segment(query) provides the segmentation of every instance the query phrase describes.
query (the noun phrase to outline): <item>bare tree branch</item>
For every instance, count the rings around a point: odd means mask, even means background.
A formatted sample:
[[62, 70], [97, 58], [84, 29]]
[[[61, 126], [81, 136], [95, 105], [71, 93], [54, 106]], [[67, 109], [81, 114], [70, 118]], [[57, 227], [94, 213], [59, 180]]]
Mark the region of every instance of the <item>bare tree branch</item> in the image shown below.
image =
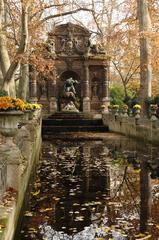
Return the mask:
[[79, 8], [74, 10], [61, 13], [52, 15], [50, 15], [42, 19], [41, 22], [42, 23], [46, 22], [47, 20], [55, 18], [69, 15], [77, 13], [81, 11], [93, 12], [93, 10], [91, 9], [83, 8]]

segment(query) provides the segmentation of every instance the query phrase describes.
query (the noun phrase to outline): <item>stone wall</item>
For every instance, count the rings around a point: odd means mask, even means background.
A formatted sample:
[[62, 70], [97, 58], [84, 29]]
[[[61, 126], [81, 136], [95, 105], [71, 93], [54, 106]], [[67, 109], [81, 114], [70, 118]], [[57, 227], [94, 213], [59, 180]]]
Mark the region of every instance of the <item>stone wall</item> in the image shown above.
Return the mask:
[[114, 114], [108, 113], [103, 113], [102, 117], [104, 125], [109, 127], [109, 130], [115, 132], [140, 139], [143, 141], [148, 141], [157, 144], [159, 144], [159, 120], [154, 120], [139, 118], [131, 117], [119, 116], [121, 115], [115, 116]]
[[6, 141], [1, 141], [0, 146], [0, 206], [0, 240], [13, 240], [16, 229], [23, 204], [24, 197], [25, 197], [30, 177], [33, 173], [39, 159], [39, 155], [41, 147], [41, 113], [39, 110], [39, 114], [31, 120], [21, 120], [19, 128], [13, 142], [13, 146], [11, 147], [12, 143], [9, 143], [9, 146], [7, 146]]

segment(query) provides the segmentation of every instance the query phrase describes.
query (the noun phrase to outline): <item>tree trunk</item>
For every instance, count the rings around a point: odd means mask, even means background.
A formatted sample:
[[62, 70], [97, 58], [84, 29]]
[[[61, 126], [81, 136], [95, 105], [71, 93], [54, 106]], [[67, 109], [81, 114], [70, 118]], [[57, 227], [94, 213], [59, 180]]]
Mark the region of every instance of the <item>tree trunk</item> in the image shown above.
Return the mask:
[[5, 84], [4, 80], [10, 66], [10, 61], [7, 49], [6, 41], [6, 37], [4, 33], [0, 31], [0, 67], [2, 72], [3, 78], [3, 83], [2, 85], [4, 90], [6, 90], [10, 96], [15, 97], [16, 95], [15, 84], [14, 77], [14, 73], [12, 76], [9, 83], [7, 84]]
[[2, 82], [1, 87], [3, 86], [3, 89], [7, 91], [9, 95], [15, 97], [15, 89], [14, 74], [12, 77], [9, 84], [5, 85], [7, 84], [4, 85], [4, 79], [10, 66], [10, 61], [8, 52], [7, 47], [7, 40], [3, 27], [3, 23], [6, 22], [5, 17], [5, 5], [3, 0], [0, 0], [0, 68], [2, 72], [3, 78]]
[[128, 98], [127, 87], [126, 83], [125, 85], [123, 81], [124, 93], [124, 100], [127, 100]]
[[28, 3], [23, 3], [22, 1], [22, 9], [21, 26], [21, 39], [19, 48], [14, 58], [14, 59], [10, 65], [9, 68], [4, 77], [3, 89], [7, 90], [9, 93], [8, 88], [9, 90], [9, 85], [13, 85], [13, 78], [16, 71], [21, 61], [23, 55], [26, 51], [27, 50], [28, 38], [28, 10], [30, 5], [30, 1], [26, 2]]
[[139, 96], [140, 102], [142, 109], [142, 114], [143, 116], [146, 112], [145, 98], [151, 96], [151, 92], [152, 74], [151, 55], [151, 50], [150, 37], [147, 35], [150, 34], [151, 28], [151, 22], [148, 9], [148, 5], [147, 0], [138, 0], [138, 11], [139, 21], [140, 41], [140, 89]]
[[3, 82], [3, 75], [1, 70], [1, 66], [0, 69], [0, 89], [1, 89]]
[[29, 78], [29, 68], [28, 64], [22, 64], [21, 67], [21, 75], [19, 83], [18, 93], [18, 97], [24, 100], [25, 102], [27, 99], [28, 90]]

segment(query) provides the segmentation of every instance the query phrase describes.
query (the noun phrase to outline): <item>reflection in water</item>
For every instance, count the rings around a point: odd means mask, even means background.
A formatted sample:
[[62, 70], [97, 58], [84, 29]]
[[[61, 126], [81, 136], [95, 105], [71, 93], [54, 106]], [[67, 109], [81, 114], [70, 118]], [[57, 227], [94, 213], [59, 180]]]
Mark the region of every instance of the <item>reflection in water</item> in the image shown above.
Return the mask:
[[148, 168], [147, 169], [147, 165], [143, 160], [141, 163], [140, 180], [140, 194], [141, 198], [140, 203], [140, 230], [141, 232], [145, 232], [147, 230], [148, 226], [148, 220], [150, 220], [151, 212], [152, 199], [151, 192], [151, 185], [150, 172]]
[[[147, 231], [152, 235], [152, 239], [158, 239], [159, 235], [157, 224], [159, 211], [157, 207], [159, 202], [159, 198], [156, 197], [159, 192], [159, 188], [152, 196], [153, 202], [151, 200], [151, 185], [158, 185], [158, 179], [151, 183], [150, 175], [154, 175], [153, 170], [157, 176], [154, 161], [153, 153], [157, 159], [157, 148], [151, 149], [151, 159], [148, 153], [149, 146], [143, 149], [138, 143], [133, 142], [130, 144], [126, 138], [121, 141], [114, 139], [105, 142], [99, 141], [71, 142], [64, 141], [48, 142], [44, 142], [43, 147], [43, 158], [37, 173], [37, 177], [31, 194], [28, 208], [25, 212], [20, 236], [18, 239], [24, 239], [71, 240], [93, 240], [101, 238], [108, 239], [136, 239], [138, 233]], [[151, 216], [152, 220], [151, 224], [148, 224]]]

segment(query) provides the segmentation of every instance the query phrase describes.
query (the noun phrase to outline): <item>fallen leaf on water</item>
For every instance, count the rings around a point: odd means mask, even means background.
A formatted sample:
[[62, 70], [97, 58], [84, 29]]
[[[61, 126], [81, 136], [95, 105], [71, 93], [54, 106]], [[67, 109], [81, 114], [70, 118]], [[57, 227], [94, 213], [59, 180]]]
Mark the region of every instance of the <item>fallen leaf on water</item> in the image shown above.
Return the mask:
[[158, 225], [157, 223], [156, 228], [159, 229], [159, 224]]
[[[95, 240], [105, 240], [105, 238], [95, 238]], [[110, 239], [109, 238], [109, 240], [110, 240]]]
[[139, 234], [134, 236], [137, 237], [134, 239], [139, 240], [147, 240], [151, 239], [152, 236], [151, 235], [147, 235], [140, 233]]
[[38, 211], [42, 213], [49, 211], [50, 211], [54, 208], [47, 208], [43, 209], [43, 208]]
[[73, 206], [79, 206], [81, 204], [75, 203], [74, 202]]
[[37, 196], [40, 192], [40, 190], [39, 190], [35, 192], [31, 192], [31, 193], [33, 196]]
[[145, 237], [145, 234], [141, 233], [138, 234], [134, 236], [137, 238]]
[[37, 230], [34, 228], [29, 228], [28, 234], [29, 233], [37, 233]]
[[76, 221], [84, 221], [84, 217], [82, 216], [78, 216], [80, 217], [76, 217], [75, 220]]
[[33, 216], [33, 213], [32, 212], [26, 211], [24, 215], [24, 216], [28, 216], [29, 217]]

